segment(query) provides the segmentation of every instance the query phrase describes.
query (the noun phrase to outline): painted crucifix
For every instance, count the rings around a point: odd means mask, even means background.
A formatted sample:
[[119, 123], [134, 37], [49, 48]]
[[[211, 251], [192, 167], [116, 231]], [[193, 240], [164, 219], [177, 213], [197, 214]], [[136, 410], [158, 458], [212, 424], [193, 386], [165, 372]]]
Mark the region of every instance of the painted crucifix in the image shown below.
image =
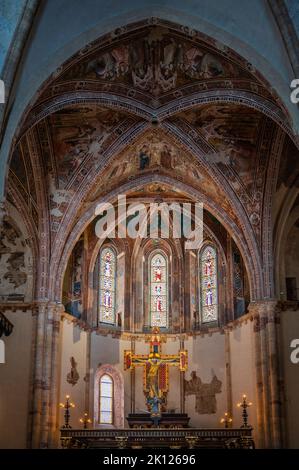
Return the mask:
[[161, 415], [161, 405], [165, 400], [168, 389], [168, 366], [173, 366], [178, 367], [180, 371], [186, 371], [188, 358], [187, 351], [181, 350], [175, 355], [167, 355], [161, 354], [161, 346], [162, 338], [158, 327], [154, 327], [151, 335], [149, 339], [150, 345], [150, 353], [147, 355], [141, 355], [135, 354], [131, 351], [124, 351], [124, 366], [125, 370], [131, 369], [131, 370], [138, 366], [144, 366], [144, 392], [146, 396], [146, 401], [149, 409], [153, 417]]

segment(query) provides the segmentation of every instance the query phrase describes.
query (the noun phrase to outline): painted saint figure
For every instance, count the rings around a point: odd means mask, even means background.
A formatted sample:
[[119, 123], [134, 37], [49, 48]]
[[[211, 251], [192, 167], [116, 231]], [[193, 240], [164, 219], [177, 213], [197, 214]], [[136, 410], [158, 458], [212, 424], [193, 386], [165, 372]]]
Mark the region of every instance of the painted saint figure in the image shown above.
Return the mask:
[[205, 262], [204, 274], [207, 276], [211, 276], [213, 273], [213, 265], [212, 260], [211, 253], [209, 250], [207, 253], [207, 258]]
[[104, 294], [104, 306], [107, 307], [111, 308], [112, 307], [112, 303], [111, 294], [107, 289]]
[[160, 267], [158, 266], [155, 270], [155, 277], [154, 281], [157, 282], [161, 282], [162, 280], [162, 272]]
[[156, 304], [156, 309], [158, 312], [162, 312], [162, 298], [163, 297], [159, 296], [158, 297], [157, 296], [155, 300]]
[[210, 283], [209, 285], [208, 283], [208, 288], [206, 292], [206, 305], [208, 306], [212, 306], [213, 304], [213, 293], [211, 287]]
[[105, 258], [104, 267], [104, 275], [108, 277], [112, 276], [111, 275], [111, 257], [109, 252], [108, 251]]

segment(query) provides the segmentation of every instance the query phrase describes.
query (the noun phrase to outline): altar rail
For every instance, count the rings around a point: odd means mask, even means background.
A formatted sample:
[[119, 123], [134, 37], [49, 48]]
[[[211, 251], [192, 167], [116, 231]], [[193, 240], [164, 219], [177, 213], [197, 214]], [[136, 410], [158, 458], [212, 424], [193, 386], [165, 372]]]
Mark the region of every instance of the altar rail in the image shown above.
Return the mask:
[[96, 429], [91, 430], [85, 429], [82, 430], [74, 429], [61, 428], [61, 444], [63, 448], [104, 448], [108, 449], [113, 448], [129, 448], [133, 449], [148, 448], [196, 448], [241, 448], [254, 449], [254, 444], [251, 427], [244, 428], [210, 429], [187, 428], [164, 429], [155, 428], [147, 429]]

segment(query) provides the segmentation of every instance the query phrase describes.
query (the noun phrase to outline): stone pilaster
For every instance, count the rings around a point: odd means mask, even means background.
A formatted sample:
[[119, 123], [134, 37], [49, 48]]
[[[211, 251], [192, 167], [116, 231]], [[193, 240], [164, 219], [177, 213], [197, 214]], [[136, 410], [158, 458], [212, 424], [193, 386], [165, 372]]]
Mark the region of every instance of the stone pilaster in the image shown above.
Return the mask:
[[277, 339], [278, 335], [278, 329], [280, 318], [276, 300], [266, 300], [264, 301], [252, 302], [249, 307], [249, 311], [254, 317], [254, 330], [255, 352], [257, 398], [258, 428], [259, 447], [274, 448], [282, 447], [283, 436], [282, 431], [283, 422], [282, 415], [282, 394], [280, 388], [280, 375], [278, 343]]

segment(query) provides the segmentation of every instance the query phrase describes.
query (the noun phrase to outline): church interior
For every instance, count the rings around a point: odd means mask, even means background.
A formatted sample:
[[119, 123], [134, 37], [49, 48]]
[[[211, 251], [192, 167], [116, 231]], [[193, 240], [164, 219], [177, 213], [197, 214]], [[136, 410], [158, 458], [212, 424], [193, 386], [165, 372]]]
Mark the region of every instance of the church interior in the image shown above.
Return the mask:
[[[125, 447], [139, 448], [150, 445], [157, 439], [170, 447], [164, 430], [168, 430], [179, 447], [214, 447], [299, 448], [299, 106], [290, 99], [292, 80], [299, 78], [299, 8], [296, 0], [201, 0], [195, 1], [75, 0], [2, 0], [0, 8], [0, 76], [5, 86], [5, 102], [0, 105], [0, 222], [0, 448]], [[186, 250], [186, 236], [162, 236], [163, 220], [158, 215], [155, 236], [150, 236], [148, 215], [144, 221], [145, 236], [117, 236], [107, 229], [107, 237], [98, 237], [96, 228], [103, 216], [97, 212], [98, 203], [106, 203], [119, 214], [118, 198], [125, 196], [125, 210], [131, 205], [203, 205], [202, 221], [203, 239], [199, 247]], [[117, 220], [116, 233], [134, 223], [135, 210]], [[170, 212], [169, 228], [175, 227], [175, 214]]]

